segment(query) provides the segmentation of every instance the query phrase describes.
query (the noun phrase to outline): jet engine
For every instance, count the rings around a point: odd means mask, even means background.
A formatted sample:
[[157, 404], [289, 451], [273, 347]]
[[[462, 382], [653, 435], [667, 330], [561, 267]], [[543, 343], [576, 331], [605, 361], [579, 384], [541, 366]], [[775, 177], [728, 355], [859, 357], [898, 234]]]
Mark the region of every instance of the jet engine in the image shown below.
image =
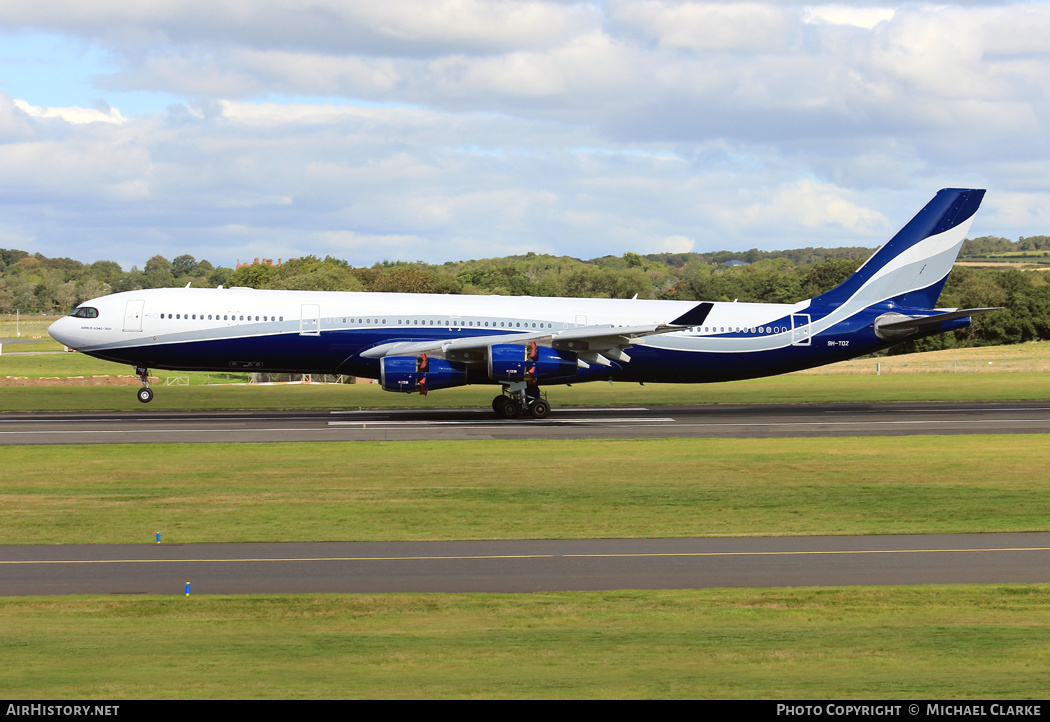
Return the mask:
[[578, 369], [576, 353], [564, 352], [548, 347], [542, 347], [533, 342], [526, 345], [498, 344], [489, 347], [488, 360], [488, 377], [496, 381], [524, 381], [534, 385], [539, 379], [545, 379], [576, 376]]
[[389, 356], [381, 359], [381, 386], [385, 391], [426, 394], [430, 390], [459, 386], [467, 384], [467, 371], [464, 365], [437, 359], [431, 359], [424, 354], [418, 356]]

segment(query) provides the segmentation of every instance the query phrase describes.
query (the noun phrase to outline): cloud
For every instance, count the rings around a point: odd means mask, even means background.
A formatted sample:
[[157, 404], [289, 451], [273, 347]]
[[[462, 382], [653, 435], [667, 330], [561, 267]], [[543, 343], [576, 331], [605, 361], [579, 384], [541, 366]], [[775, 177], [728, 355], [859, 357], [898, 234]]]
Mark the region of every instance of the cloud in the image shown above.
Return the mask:
[[128, 120], [115, 108], [95, 109], [76, 107], [46, 108], [32, 106], [24, 100], [15, 99], [13, 103], [15, 107], [30, 116], [43, 119], [52, 118], [57, 118], [72, 124], [80, 124], [100, 122], [119, 125], [124, 123]]
[[[0, 163], [4, 164], [2, 213], [9, 236], [35, 239], [43, 253], [81, 257], [109, 255], [137, 264], [155, 253], [192, 253], [226, 265], [241, 257], [286, 257], [342, 247], [355, 264], [390, 258], [441, 260], [535, 249], [584, 257], [639, 251], [879, 243], [941, 186], [987, 186], [1002, 236], [1046, 233], [1040, 208], [1049, 204], [1050, 5], [1032, 3], [911, 4], [886, 6], [868, 2], [691, 2], [672, 0], [389, 0], [278, 0], [268, 3], [180, 0], [139, 3], [10, 0], [0, 5], [0, 33], [48, 33], [57, 37], [56, 69], [89, 49], [97, 67], [81, 97], [63, 102], [3, 91], [17, 60], [0, 59]], [[164, 98], [148, 112], [128, 112], [123, 99]]]
[[235, 46], [259, 49], [303, 50], [333, 54], [406, 55], [424, 56], [450, 52], [486, 53], [550, 46], [600, 22], [600, 13], [588, 2], [545, 2], [541, 0], [389, 0], [379, 3], [369, 0], [277, 0], [265, 3], [206, 0], [156, 0], [131, 6], [117, 0], [96, 0], [90, 3], [56, 0], [43, 6], [30, 0], [6, 0], [0, 7], [0, 27], [38, 29], [88, 38], [127, 53], [144, 53], [157, 46]]
[[783, 226], [794, 226], [809, 230], [826, 229], [834, 225], [853, 237], [871, 235], [877, 232], [888, 230], [890, 225], [888, 219], [880, 213], [860, 206], [846, 198], [839, 188], [807, 179], [781, 187], [769, 199], [732, 209], [722, 215], [725, 225], [735, 224], [745, 228], [766, 228], [776, 224]]
[[693, 251], [696, 243], [691, 239], [677, 235], [665, 237], [660, 243], [663, 252], [676, 253], [685, 253]]
[[803, 16], [806, 22], [853, 26], [870, 30], [880, 23], [891, 20], [897, 11], [892, 7], [866, 6], [854, 6], [843, 4], [832, 3], [823, 5], [805, 6]]
[[613, 16], [618, 23], [665, 48], [684, 48], [701, 51], [741, 51], [749, 53], [772, 53], [781, 52], [796, 44], [800, 39], [797, 10], [789, 6], [779, 6], [774, 4], [745, 2], [737, 3], [686, 3], [663, 0], [643, 0], [634, 2], [621, 2], [614, 6]]
[[6, 143], [31, 138], [33, 134], [32, 127], [24, 111], [18, 108], [9, 96], [0, 91], [0, 143]]
[[[1035, 228], [1050, 229], [1050, 205], [1046, 201], [1046, 193], [1018, 193], [1001, 193], [993, 195], [990, 199], [988, 217], [983, 220], [982, 227], [991, 229], [998, 228]], [[1037, 235], [1046, 235], [1050, 233], [1040, 233]], [[997, 235], [1005, 233], [1001, 230]]]
[[129, 8], [117, 2], [58, 3], [59, 9], [16, 0], [0, 8], [0, 26], [63, 32], [107, 48], [113, 72], [96, 74], [99, 87], [112, 92], [148, 91], [179, 94], [191, 98], [268, 100], [281, 95], [417, 105], [461, 112], [497, 112], [587, 125], [620, 140], [701, 141], [715, 137], [779, 143], [831, 136], [898, 138], [903, 134], [980, 126], [1002, 135], [1043, 129], [1048, 66], [1044, 39], [1050, 30], [1050, 7], [1030, 4], [884, 7], [849, 3], [677, 2], [673, 0], [621, 0], [595, 3], [530, 0], [393, 0], [389, 2], [284, 1], [257, 5], [197, 0], [164, 1]]

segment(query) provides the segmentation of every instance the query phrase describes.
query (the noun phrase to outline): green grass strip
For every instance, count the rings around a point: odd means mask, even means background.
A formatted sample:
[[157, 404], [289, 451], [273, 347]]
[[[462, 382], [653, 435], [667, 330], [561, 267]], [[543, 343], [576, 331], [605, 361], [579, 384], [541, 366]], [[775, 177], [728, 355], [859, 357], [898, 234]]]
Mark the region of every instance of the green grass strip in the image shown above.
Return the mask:
[[1050, 489], [1041, 470], [1050, 469], [1050, 438], [1042, 435], [960, 436], [805, 439], [719, 439], [310, 443], [90, 445], [61, 448], [0, 446], [0, 543], [89, 543], [150, 542], [158, 530], [167, 542], [317, 541], [544, 538], [601, 538], [1037, 531], [1050, 529]]
[[[1003, 374], [860, 376], [795, 375], [717, 384], [674, 385], [670, 384], [619, 384], [595, 383], [546, 389], [553, 409], [581, 406], [637, 406], [760, 403], [835, 403], [916, 402], [920, 401], [973, 402], [1050, 399], [1050, 373], [1013, 373]], [[0, 386], [0, 411], [124, 410], [142, 413], [154, 410], [426, 408], [488, 408], [498, 389], [488, 386], [471, 386], [438, 391], [426, 396], [384, 392], [375, 385], [341, 385], [231, 386], [209, 385], [168, 386], [154, 384], [155, 398], [148, 406], [136, 401], [136, 386], [54, 386], [46, 387]], [[190, 376], [192, 384], [202, 384], [204, 375]]]
[[0, 598], [0, 687], [9, 699], [259, 698], [551, 698], [982, 699], [1044, 699], [1050, 680], [1050, 585], [1001, 585], [817, 589], [635, 591], [514, 595], [377, 595]]

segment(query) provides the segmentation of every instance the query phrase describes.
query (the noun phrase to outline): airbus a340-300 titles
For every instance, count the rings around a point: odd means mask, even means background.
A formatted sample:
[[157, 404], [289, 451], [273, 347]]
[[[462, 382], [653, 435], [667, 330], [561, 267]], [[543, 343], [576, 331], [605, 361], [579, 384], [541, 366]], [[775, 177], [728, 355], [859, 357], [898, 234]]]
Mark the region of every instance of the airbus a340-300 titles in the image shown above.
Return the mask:
[[419, 393], [468, 384], [491, 384], [503, 387], [491, 405], [502, 417], [546, 417], [551, 410], [540, 387], [598, 380], [685, 383], [718, 382], [778, 374], [854, 358], [901, 342], [968, 326], [972, 315], [992, 309], [936, 309], [936, 302], [984, 195], [983, 189], [944, 189], [849, 278], [829, 292], [794, 304], [717, 303], [626, 299], [555, 298], [180, 288], [123, 292], [87, 301], [49, 328], [50, 335], [67, 346], [99, 358], [133, 365], [141, 378], [140, 401], [152, 400], [148, 369], [342, 374], [379, 379], [385, 391]]

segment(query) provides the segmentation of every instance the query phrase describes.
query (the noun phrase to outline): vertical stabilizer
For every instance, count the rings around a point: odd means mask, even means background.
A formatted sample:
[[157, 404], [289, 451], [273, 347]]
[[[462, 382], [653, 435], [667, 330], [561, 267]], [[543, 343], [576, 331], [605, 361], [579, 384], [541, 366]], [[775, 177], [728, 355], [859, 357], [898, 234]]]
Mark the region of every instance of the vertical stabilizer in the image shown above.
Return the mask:
[[943, 189], [853, 275], [837, 287], [812, 299], [811, 305], [864, 307], [887, 301], [894, 305], [906, 308], [933, 309], [985, 193], [982, 189]]

